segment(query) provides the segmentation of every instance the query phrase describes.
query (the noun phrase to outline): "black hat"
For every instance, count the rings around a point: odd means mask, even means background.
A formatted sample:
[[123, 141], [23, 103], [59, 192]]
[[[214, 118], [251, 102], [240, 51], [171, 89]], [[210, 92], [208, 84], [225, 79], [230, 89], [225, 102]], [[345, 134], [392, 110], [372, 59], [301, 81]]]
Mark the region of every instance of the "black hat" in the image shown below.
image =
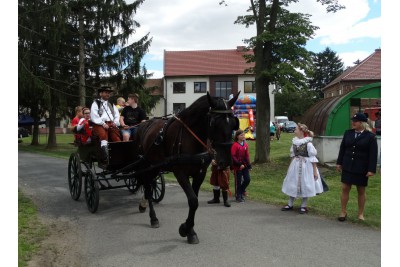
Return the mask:
[[102, 86], [102, 87], [98, 89], [98, 93], [99, 93], [104, 91], [113, 92], [113, 91], [110, 86]]
[[351, 120], [356, 122], [357, 121], [367, 122], [368, 121], [366, 116], [362, 113], [356, 113], [351, 119]]

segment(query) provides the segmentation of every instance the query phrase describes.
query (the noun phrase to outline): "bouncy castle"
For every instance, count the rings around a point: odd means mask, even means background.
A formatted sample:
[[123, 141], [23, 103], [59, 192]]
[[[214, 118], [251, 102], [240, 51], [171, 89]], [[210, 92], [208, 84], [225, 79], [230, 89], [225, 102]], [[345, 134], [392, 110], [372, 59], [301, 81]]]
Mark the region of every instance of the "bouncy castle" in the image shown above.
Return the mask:
[[240, 95], [235, 104], [233, 108], [234, 110], [234, 114], [239, 120], [240, 124], [239, 128], [245, 131], [246, 139], [250, 139], [254, 140], [256, 137], [255, 131], [256, 127], [255, 117], [256, 109], [256, 97], [252, 95]]

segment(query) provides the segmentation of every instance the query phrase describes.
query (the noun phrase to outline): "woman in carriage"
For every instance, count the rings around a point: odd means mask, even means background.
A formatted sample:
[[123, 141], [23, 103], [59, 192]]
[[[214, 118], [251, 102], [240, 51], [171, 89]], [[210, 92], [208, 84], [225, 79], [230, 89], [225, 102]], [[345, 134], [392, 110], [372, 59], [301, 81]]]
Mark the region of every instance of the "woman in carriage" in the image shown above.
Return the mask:
[[82, 109], [83, 114], [83, 118], [80, 119], [76, 127], [75, 141], [81, 144], [86, 144], [91, 143], [92, 132], [92, 128], [90, 125], [90, 109], [86, 107]]

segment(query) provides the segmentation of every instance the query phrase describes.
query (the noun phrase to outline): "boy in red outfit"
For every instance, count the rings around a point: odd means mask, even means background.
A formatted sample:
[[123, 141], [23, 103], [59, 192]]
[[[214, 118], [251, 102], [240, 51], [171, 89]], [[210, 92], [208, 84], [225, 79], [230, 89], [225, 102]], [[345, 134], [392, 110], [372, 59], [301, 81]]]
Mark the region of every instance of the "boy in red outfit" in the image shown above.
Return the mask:
[[245, 140], [245, 135], [244, 131], [239, 129], [235, 133], [234, 142], [231, 148], [232, 161], [235, 180], [236, 201], [243, 204], [245, 200], [244, 196], [246, 189], [250, 182], [250, 174], [251, 166], [250, 162], [249, 149], [248, 145]]

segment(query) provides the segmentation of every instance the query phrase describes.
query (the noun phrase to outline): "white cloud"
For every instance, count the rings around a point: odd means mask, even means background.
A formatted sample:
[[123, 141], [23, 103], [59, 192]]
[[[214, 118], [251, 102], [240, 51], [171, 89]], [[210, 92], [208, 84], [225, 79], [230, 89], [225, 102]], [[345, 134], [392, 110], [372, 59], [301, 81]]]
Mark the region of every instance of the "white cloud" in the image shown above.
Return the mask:
[[373, 54], [371, 52], [367, 51], [361, 51], [361, 50], [359, 51], [339, 53], [338, 52], [338, 57], [342, 60], [346, 68], [347, 67], [353, 66], [355, 65], [354, 62], [358, 60], [361, 60], [359, 61], [366, 59], [369, 55]]
[[161, 78], [165, 75], [163, 75], [163, 71], [161, 70], [162, 71], [158, 70], [154, 70], [150, 69], [151, 70], [147, 70], [147, 73], [151, 74], [152, 72], [153, 76], [150, 78], [153, 79]]
[[[245, 15], [250, 4], [249, 0], [227, 0], [228, 6], [220, 6], [217, 0], [190, 1], [184, 0], [147, 0], [139, 8], [135, 18], [141, 25], [136, 34], [137, 38], [149, 33], [153, 40], [147, 56], [147, 62], [156, 61], [162, 61], [164, 51], [226, 49], [231, 49], [244, 44], [243, 39], [250, 38], [256, 34], [255, 25], [248, 28], [234, 23], [238, 16]], [[367, 0], [361, 0], [341, 1], [347, 8], [334, 13], [326, 13], [326, 6], [322, 6], [317, 0], [301, 0], [295, 5], [291, 5], [290, 10], [298, 12], [312, 14], [311, 20], [313, 25], [320, 27], [316, 32], [315, 38], [321, 46], [321, 50], [326, 47], [330, 47], [337, 51], [334, 45], [341, 45], [341, 52], [347, 53], [338, 53], [348, 67], [356, 60], [366, 58], [372, 51], [363, 51], [363, 46], [357, 47], [357, 43], [364, 38], [381, 38], [382, 24], [381, 18], [367, 19], [370, 8]], [[351, 44], [351, 47], [346, 47], [345, 44]]]
[[346, 8], [335, 13], [326, 13], [326, 6], [323, 6], [315, 0], [303, 0], [290, 7], [292, 11], [307, 13], [313, 15], [310, 19], [313, 25], [320, 27], [316, 32], [315, 38], [321, 38], [321, 45], [328, 46], [338, 44], [345, 44], [360, 38], [380, 38], [382, 27], [380, 18], [374, 18], [367, 20], [366, 19], [370, 10], [368, 0], [360, 0], [342, 1]]
[[163, 55], [163, 50], [199, 50], [222, 49], [232, 49], [239, 45], [243, 45], [243, 39], [248, 38], [255, 35], [255, 27], [246, 29], [243, 25], [237, 25], [233, 23], [239, 15], [244, 15], [249, 5], [249, 1], [237, 0], [230, 0], [228, 6], [220, 6], [217, 0], [189, 1], [175, 0], [171, 1], [159, 0], [154, 0], [150, 1], [145, 1], [139, 9], [135, 19], [142, 25], [135, 34], [140, 37], [149, 32], [153, 39], [149, 52], [153, 59], [161, 59]]

